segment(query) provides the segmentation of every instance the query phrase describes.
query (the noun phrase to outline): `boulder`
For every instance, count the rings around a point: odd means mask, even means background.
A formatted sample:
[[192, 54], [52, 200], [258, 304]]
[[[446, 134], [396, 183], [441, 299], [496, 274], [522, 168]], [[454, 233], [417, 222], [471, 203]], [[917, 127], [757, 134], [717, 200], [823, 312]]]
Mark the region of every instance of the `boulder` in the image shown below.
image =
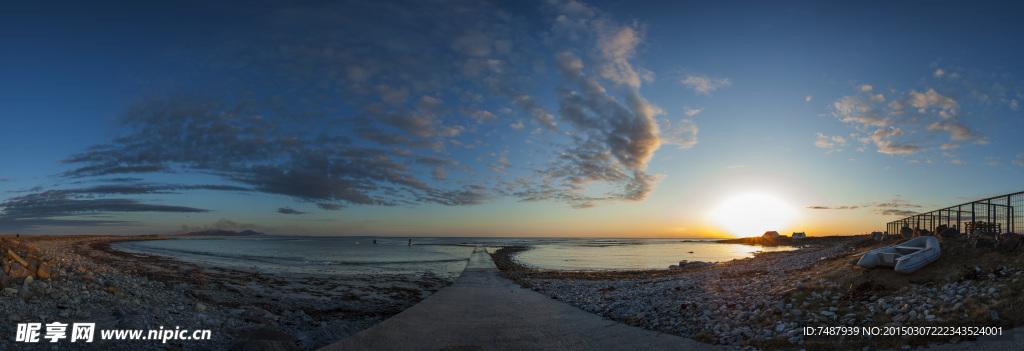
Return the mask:
[[11, 264], [10, 273], [7, 275], [11, 278], [24, 278], [30, 276], [32, 276], [32, 272], [25, 266], [19, 263], [15, 262]]
[[49, 279], [51, 276], [51, 270], [49, 266], [49, 265], [44, 262], [40, 264], [36, 272], [36, 276], [40, 279]]

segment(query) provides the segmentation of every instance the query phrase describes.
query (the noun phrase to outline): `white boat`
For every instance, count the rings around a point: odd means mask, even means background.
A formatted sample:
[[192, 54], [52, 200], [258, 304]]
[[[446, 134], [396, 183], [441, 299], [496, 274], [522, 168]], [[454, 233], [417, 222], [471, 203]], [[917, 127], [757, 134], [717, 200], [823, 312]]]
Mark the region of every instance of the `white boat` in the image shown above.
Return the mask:
[[864, 254], [864, 257], [859, 260], [858, 265], [869, 269], [879, 266], [887, 266], [894, 267], [895, 271], [906, 274], [911, 273], [932, 262], [936, 261], [941, 255], [939, 242], [937, 238], [932, 236], [921, 236], [896, 245], [889, 246], [870, 251]]

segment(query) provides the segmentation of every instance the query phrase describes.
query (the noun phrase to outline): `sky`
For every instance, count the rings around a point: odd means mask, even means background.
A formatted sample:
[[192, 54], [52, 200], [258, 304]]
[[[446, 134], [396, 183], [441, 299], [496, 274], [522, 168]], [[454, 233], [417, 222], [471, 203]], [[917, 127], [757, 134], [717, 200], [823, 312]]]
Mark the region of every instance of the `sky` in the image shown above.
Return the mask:
[[274, 234], [404, 236], [705, 237], [754, 236], [769, 230], [806, 232], [809, 236], [858, 234], [885, 229], [885, 223], [916, 213], [1022, 190], [1024, 73], [1024, 26], [1013, 4], [972, 2], [600, 1], [254, 1], [59, 1], [3, 3], [0, 22], [0, 233], [51, 234], [131, 234], [176, 233], [207, 229], [254, 230]]

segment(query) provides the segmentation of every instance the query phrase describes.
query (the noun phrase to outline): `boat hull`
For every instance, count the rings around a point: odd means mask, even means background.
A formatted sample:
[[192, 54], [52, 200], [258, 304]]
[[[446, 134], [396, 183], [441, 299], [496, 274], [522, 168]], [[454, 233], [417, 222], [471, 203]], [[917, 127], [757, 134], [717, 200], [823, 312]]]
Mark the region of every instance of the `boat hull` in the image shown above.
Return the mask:
[[870, 269], [880, 266], [891, 266], [895, 271], [906, 274], [912, 273], [937, 260], [941, 257], [941, 251], [937, 238], [930, 236], [922, 236], [902, 243], [873, 250], [865, 254], [858, 262], [859, 266]]

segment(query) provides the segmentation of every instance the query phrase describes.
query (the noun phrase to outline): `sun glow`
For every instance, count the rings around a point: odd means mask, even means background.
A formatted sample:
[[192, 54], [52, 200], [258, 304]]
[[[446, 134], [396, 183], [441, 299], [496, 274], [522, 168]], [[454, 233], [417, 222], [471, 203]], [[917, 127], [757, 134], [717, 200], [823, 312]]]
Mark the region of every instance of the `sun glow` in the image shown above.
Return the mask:
[[794, 208], [784, 201], [772, 195], [755, 193], [736, 196], [726, 199], [710, 212], [710, 217], [719, 227], [737, 237], [746, 237], [760, 235], [767, 231], [780, 231], [780, 235], [796, 219], [797, 213]]

